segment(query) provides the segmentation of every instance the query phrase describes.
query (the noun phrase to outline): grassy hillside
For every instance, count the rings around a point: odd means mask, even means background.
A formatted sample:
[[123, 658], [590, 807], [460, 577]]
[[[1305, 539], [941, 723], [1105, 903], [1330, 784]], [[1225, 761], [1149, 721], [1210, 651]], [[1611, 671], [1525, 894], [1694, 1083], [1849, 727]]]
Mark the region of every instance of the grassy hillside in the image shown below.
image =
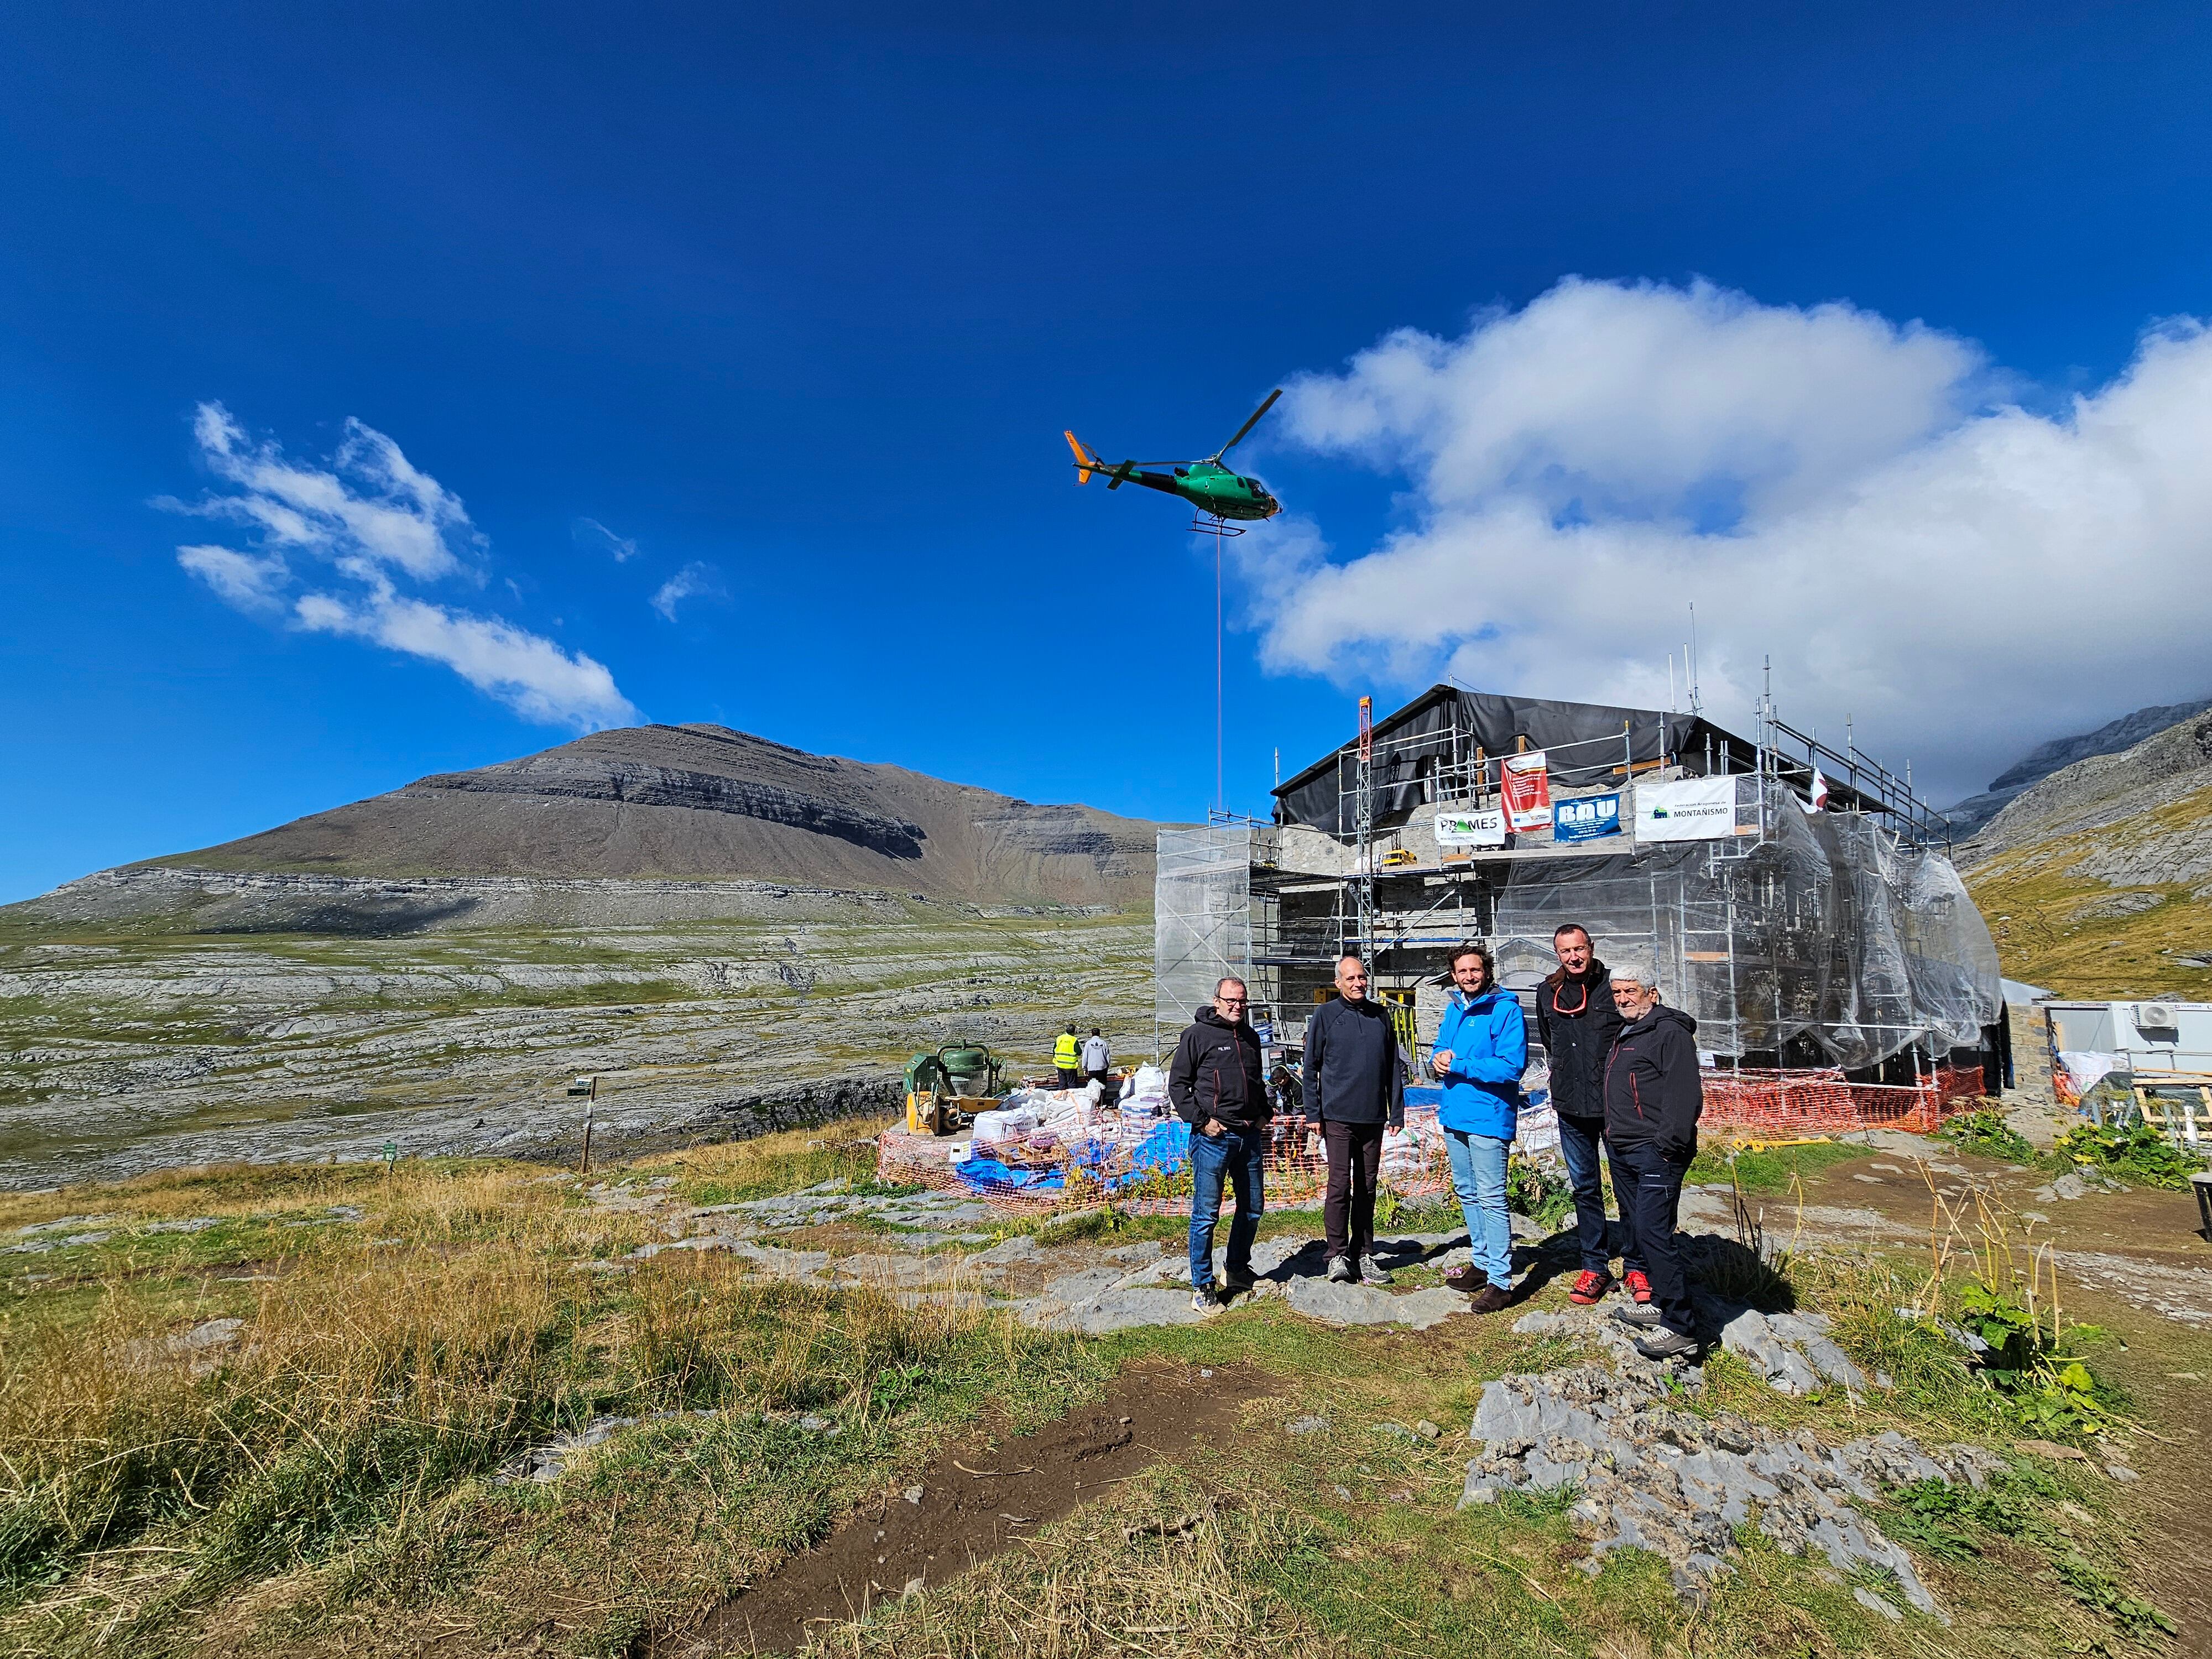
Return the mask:
[[[2148, 1556], [2138, 1486], [2124, 1486], [2022, 1431], [1931, 1323], [1894, 1310], [1935, 1291], [1922, 1261], [1850, 1253], [1784, 1260], [1800, 1308], [1824, 1310], [1860, 1364], [1895, 1375], [1895, 1390], [1788, 1399], [1723, 1352], [1680, 1405], [1686, 1427], [1720, 1413], [1837, 1442], [1893, 1429], [1931, 1446], [1968, 1438], [1998, 1455], [1985, 1492], [1948, 1496], [1915, 1486], [1880, 1493], [1866, 1511], [1912, 1545], [1950, 1622], [1871, 1609], [1887, 1579], [1779, 1553], [1747, 1522], [1735, 1571], [1696, 1606], [1677, 1600], [1659, 1556], [1621, 1548], [1585, 1572], [1575, 1491], [1462, 1509], [1468, 1415], [1488, 1378], [1577, 1364], [1576, 1342], [1464, 1317], [1424, 1333], [1328, 1328], [1273, 1305], [1097, 1340], [1031, 1330], [983, 1297], [763, 1279], [733, 1255], [671, 1249], [653, 1194], [709, 1204], [871, 1177], [869, 1146], [799, 1134], [641, 1161], [592, 1184], [528, 1166], [466, 1161], [196, 1172], [0, 1200], [0, 1236], [36, 1244], [0, 1255], [0, 1654], [53, 1656], [647, 1655], [701, 1652], [690, 1638], [708, 1611], [820, 1543], [842, 1517], [878, 1526], [934, 1456], [950, 1455], [982, 1483], [1014, 1462], [988, 1445], [1133, 1385], [1139, 1434], [1166, 1442], [1175, 1425], [1142, 1419], [1146, 1376], [1234, 1393], [1216, 1430], [1145, 1474], [1091, 1480], [1066, 1518], [1025, 1528], [1007, 1553], [969, 1568], [968, 1540], [992, 1529], [988, 1506], [946, 1534], [927, 1593], [822, 1610], [809, 1654], [1021, 1659], [1269, 1653], [1323, 1659], [1382, 1653], [1741, 1656], [2157, 1655], [2169, 1650], [2158, 1615], [2130, 1586]], [[970, 1254], [1012, 1232], [1058, 1249], [1077, 1229], [1016, 1220], [913, 1247], [958, 1277]], [[594, 1422], [606, 1436], [549, 1480], [500, 1478], [526, 1454]], [[2146, 1376], [2205, 1366], [2201, 1338], [2147, 1335], [2130, 1319]], [[832, 1255], [887, 1241], [789, 1236]]]
[[1968, 886], [1993, 930], [2007, 975], [2066, 996], [2094, 998], [2172, 993], [2193, 1000], [2212, 1000], [2212, 892], [2201, 881], [2116, 884], [2085, 870], [2106, 860], [2113, 848], [2170, 843], [2212, 817], [2212, 785], [2133, 817], [2008, 848], [1965, 872]]

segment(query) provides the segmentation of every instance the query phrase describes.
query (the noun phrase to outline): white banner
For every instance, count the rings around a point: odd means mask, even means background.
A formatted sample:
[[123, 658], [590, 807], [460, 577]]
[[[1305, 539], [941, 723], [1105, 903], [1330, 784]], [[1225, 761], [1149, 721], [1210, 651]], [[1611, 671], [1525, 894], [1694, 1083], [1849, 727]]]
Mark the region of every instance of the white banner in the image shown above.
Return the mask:
[[1639, 783], [1635, 789], [1635, 836], [1638, 842], [1664, 842], [1727, 837], [1735, 833], [1736, 779], [1733, 775], [1656, 783]]
[[1480, 811], [1440, 811], [1436, 815], [1436, 837], [1440, 849], [1504, 847], [1506, 835], [1505, 814], [1501, 808]]

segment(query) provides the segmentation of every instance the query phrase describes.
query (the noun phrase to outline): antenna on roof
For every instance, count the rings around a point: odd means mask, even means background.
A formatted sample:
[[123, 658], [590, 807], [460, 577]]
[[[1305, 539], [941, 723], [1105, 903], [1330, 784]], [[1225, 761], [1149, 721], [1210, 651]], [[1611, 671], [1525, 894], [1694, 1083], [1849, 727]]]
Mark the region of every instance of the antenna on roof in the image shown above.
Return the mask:
[[1702, 715], [1702, 704], [1698, 672], [1697, 653], [1697, 632], [1694, 602], [1689, 605], [1691, 640], [1686, 649], [1686, 668], [1689, 682], [1690, 712], [1694, 715]]

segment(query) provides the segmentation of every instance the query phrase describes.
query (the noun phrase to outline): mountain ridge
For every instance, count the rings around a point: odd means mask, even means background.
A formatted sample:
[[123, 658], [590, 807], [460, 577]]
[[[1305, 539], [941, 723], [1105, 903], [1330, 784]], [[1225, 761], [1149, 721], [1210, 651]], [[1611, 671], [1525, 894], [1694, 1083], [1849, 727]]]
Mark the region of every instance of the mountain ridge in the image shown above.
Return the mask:
[[502, 877], [756, 881], [844, 890], [893, 892], [964, 904], [1150, 908], [1156, 825], [1077, 804], [1038, 804], [889, 764], [819, 755], [721, 726], [696, 723], [617, 728], [483, 768], [428, 775], [399, 787], [226, 842], [120, 866], [221, 872], [319, 873], [374, 878]]

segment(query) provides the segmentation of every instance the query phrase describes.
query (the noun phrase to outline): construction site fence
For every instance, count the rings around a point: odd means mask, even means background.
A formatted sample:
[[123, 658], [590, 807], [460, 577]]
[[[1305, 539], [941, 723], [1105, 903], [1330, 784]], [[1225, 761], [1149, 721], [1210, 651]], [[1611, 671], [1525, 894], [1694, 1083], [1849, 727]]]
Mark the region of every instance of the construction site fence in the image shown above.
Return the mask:
[[1933, 1134], [1948, 1118], [1974, 1109], [1986, 1091], [1982, 1067], [1942, 1066], [1911, 1085], [1869, 1085], [1849, 1081], [1839, 1068], [1711, 1071], [1703, 1074], [1705, 1105], [1701, 1128], [1751, 1131], [1779, 1139], [1887, 1128]]

